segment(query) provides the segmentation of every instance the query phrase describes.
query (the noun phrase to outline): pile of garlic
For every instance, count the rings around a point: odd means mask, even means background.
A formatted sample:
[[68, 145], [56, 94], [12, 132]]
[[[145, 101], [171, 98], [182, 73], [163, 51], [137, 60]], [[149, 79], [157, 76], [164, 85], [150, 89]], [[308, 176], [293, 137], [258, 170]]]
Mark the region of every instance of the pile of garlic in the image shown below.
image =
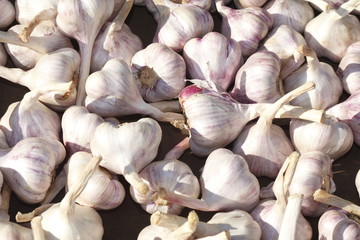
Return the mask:
[[[244, 239], [316, 239], [317, 235], [331, 239], [342, 237], [354, 238], [360, 232], [359, 223], [352, 220], [351, 214], [359, 214], [356, 206], [342, 210], [334, 194], [359, 203], [355, 180], [358, 168], [349, 157], [357, 153], [360, 141], [358, 88], [360, 72], [359, 63], [360, 23], [358, 14], [360, 0], [325, 1], [321, 0], [244, 1], [216, 0], [192, 0], [180, 3], [167, 0], [12, 0], [0, 0], [0, 131], [0, 172], [2, 181], [0, 209], [0, 237], [31, 239]], [[322, 188], [325, 198], [316, 197]]]

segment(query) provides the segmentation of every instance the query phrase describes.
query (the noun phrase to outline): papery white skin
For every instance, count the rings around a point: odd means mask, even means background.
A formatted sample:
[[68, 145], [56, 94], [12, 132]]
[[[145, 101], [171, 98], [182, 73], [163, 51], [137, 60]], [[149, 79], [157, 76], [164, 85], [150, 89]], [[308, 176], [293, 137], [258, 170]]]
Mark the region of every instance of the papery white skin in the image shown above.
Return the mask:
[[348, 94], [353, 94], [356, 92], [360, 91], [360, 41], [357, 41], [349, 46], [346, 51], [344, 56], [341, 60], [336, 71], [337, 75], [338, 75], [342, 82], [343, 88]]
[[153, 240], [155, 239], [160, 240], [164, 239], [167, 235], [171, 233], [171, 230], [165, 227], [158, 226], [154, 225], [148, 225], [140, 231], [137, 237], [137, 240]]
[[0, 3], [1, 14], [0, 15], [0, 28], [4, 28], [10, 26], [10, 24], [12, 24], [15, 19], [15, 8], [12, 2], [7, 0], [1, 0]]
[[[76, 199], [77, 203], [84, 206], [88, 206], [94, 208], [98, 210], [107, 210], [115, 208], [119, 206], [123, 202], [125, 195], [125, 190], [122, 184], [118, 180], [116, 176], [112, 176], [107, 170], [97, 167], [95, 171], [89, 179], [84, 189], [81, 193]], [[67, 188], [71, 188], [71, 187], [75, 182], [79, 181], [79, 174], [90, 160], [92, 156], [91, 153], [83, 152], [80, 151], [73, 154], [69, 159], [65, 167], [67, 175]]]
[[295, 30], [300, 33], [303, 33], [306, 25], [314, 16], [314, 11], [308, 2], [300, 0], [271, 0], [265, 4], [264, 7], [271, 15], [273, 19], [273, 28], [277, 27], [284, 24], [291, 26]]
[[[191, 4], [196, 5], [202, 8], [211, 12], [213, 9], [212, 10], [213, 4], [212, 6], [212, 1], [208, 0], [190, 0], [186, 1], [182, 0], [171, 0], [176, 3], [187, 4]], [[135, 0], [134, 3], [134, 5], [141, 6], [146, 6], [146, 7], [153, 15], [156, 21], [160, 20], [159, 19], [159, 13], [156, 6], [152, 0]]]
[[197, 239], [202, 240], [229, 240], [231, 239], [230, 234], [226, 231], [225, 231], [218, 233], [218, 234], [206, 237], [201, 238], [197, 238]]
[[318, 224], [319, 235], [319, 239], [335, 240], [340, 239], [347, 240], [358, 239], [360, 236], [360, 226], [356, 221], [351, 219], [349, 214], [345, 211], [334, 207], [330, 207], [320, 218]]
[[233, 89], [229, 92], [232, 97], [241, 103], [252, 103], [263, 102], [272, 103], [279, 99], [283, 95], [282, 82], [279, 78], [281, 63], [279, 57], [275, 53], [264, 50], [262, 51], [256, 52], [249, 57], [236, 74], [235, 81]]
[[17, 22], [21, 23], [22, 24], [27, 24], [31, 21], [32, 21], [34, 17], [40, 13], [41, 11], [49, 9], [55, 9], [57, 8], [57, 4], [59, 0], [51, 0], [47, 1], [39, 0], [35, 0], [30, 2], [26, 0], [15, 0], [16, 18]]
[[335, 63], [339, 63], [344, 56], [347, 48], [353, 43], [360, 40], [360, 22], [357, 17], [349, 14], [354, 8], [360, 4], [360, 2], [356, 0], [351, 0], [341, 5], [341, 7], [337, 9], [329, 9], [328, 11], [324, 11], [307, 23], [304, 33], [304, 36], [309, 47], [313, 49], [319, 57], [325, 57]]
[[300, 52], [306, 56], [307, 64], [306, 63], [283, 80], [284, 91], [288, 92], [298, 87], [307, 82], [311, 81], [316, 84], [315, 90], [307, 93], [291, 101], [291, 104], [308, 108], [319, 109], [325, 109], [338, 103], [343, 91], [341, 82], [331, 65], [325, 62], [321, 62], [317, 57], [315, 51], [305, 46], [299, 46]]
[[140, 92], [129, 66], [124, 61], [117, 59], [110, 59], [104, 66], [101, 71], [93, 72], [88, 78], [86, 84], [86, 91], [87, 95], [85, 105], [89, 110], [91, 112], [96, 113], [103, 117], [110, 116], [115, 117], [136, 114], [143, 114], [148, 115], [160, 121], [182, 120], [183, 118], [182, 114], [174, 113], [165, 113], [145, 102], [141, 96]]
[[33, 235], [32, 229], [20, 225], [13, 222], [8, 221], [4, 221], [0, 220], [0, 235], [3, 239], [7, 239], [26, 240], [34, 240]]
[[260, 41], [263, 40], [268, 33], [271, 28], [273, 23], [271, 15], [267, 11], [262, 8], [258, 7], [250, 7], [242, 9], [233, 9], [224, 5], [224, 3], [220, 0], [215, 1], [217, 11], [221, 14], [222, 18], [221, 29], [221, 33], [225, 36], [233, 39], [240, 43], [242, 51], [242, 55], [245, 57], [249, 57], [250, 55], [256, 51], [259, 46]]
[[156, 157], [162, 136], [162, 131], [158, 122], [150, 118], [143, 118], [135, 122], [127, 122], [120, 125], [115, 125], [106, 122], [99, 125], [96, 129], [90, 144], [90, 148], [93, 155], [102, 157], [101, 166], [117, 174], [122, 174], [128, 182], [140, 192], [145, 193], [149, 190], [144, 188], [149, 188], [139, 177], [138, 173]]
[[181, 4], [175, 3], [169, 0], [155, 0], [154, 2], [157, 8], [159, 16], [157, 20], [157, 29], [154, 37], [153, 42], [158, 42], [166, 45], [179, 53], [187, 41], [193, 38], [204, 36], [207, 33], [212, 31], [214, 27], [214, 22], [212, 17], [208, 11], [198, 6], [190, 4]]
[[[291, 73], [297, 69], [304, 63], [305, 59], [303, 55], [298, 52], [298, 47], [301, 45], [306, 45], [305, 38], [298, 32], [289, 26], [287, 25], [283, 25], [272, 29], [263, 41], [262, 45], [259, 47], [258, 51], [265, 50], [271, 51], [275, 53], [280, 58], [281, 62], [281, 67], [280, 78], [283, 79]], [[283, 47], [285, 44], [286, 48]]]
[[186, 63], [186, 69], [191, 78], [196, 79], [205, 79], [213, 82], [220, 86], [225, 90], [234, 82], [234, 78], [238, 70], [243, 63], [242, 52], [240, 44], [234, 40], [226, 37], [220, 33], [214, 32], [209, 32], [201, 38], [193, 38], [186, 43], [183, 50], [183, 56]]
[[256, 7], [260, 7], [264, 5], [267, 1], [268, 0], [235, 0], [233, 1], [236, 7], [242, 9], [240, 8]]
[[98, 115], [90, 112], [85, 107], [81, 106], [71, 106], [65, 110], [62, 116], [61, 122], [62, 130], [62, 136], [63, 142], [70, 156], [74, 153], [78, 151], [83, 151], [90, 152], [90, 142], [93, 135], [97, 126], [104, 122], [104, 119]]
[[53, 177], [55, 173], [55, 168], [64, 160], [66, 152], [64, 147], [58, 140], [47, 138], [35, 137], [37, 138], [26, 138], [18, 142], [13, 148], [9, 149], [1, 150], [0, 167], [6, 181], [17, 196], [23, 201], [30, 204], [39, 203], [45, 196], [46, 192], [50, 186]]
[[[73, 47], [70, 39], [60, 32], [53, 21], [48, 20], [40, 23], [29, 36], [36, 37], [37, 39], [41, 39], [42, 44], [48, 45], [47, 49], [49, 53], [57, 50], [63, 48], [71, 48]], [[9, 55], [15, 66], [24, 70], [28, 70], [34, 67], [39, 59], [44, 55], [44, 53], [40, 53], [26, 47], [10, 44], [5, 44], [6, 49]], [[8, 32], [13, 32], [17, 34], [21, 32], [24, 25], [17, 24], [9, 28]]]
[[8, 55], [5, 49], [3, 44], [0, 43], [0, 66], [5, 66], [7, 62], [8, 59]]
[[360, 100], [360, 92], [358, 92], [351, 95], [346, 99], [340, 103], [337, 104], [331, 107], [326, 110], [326, 114], [330, 115], [335, 117], [341, 121], [346, 123], [351, 129], [353, 133], [354, 139], [354, 143], [360, 146], [360, 113], [359, 115], [360, 109], [360, 105], [358, 104]]
[[184, 59], [177, 53], [169, 47], [160, 43], [152, 43], [144, 49], [137, 52], [131, 60], [131, 70], [135, 77], [138, 83], [141, 95], [146, 102], [156, 102], [164, 100], [168, 100], [176, 98], [180, 92], [185, 87], [186, 67]]
[[333, 118], [325, 118], [323, 123], [317, 123], [304, 120], [295, 119], [291, 120], [289, 128], [290, 137], [295, 148], [298, 151], [302, 154], [312, 151], [320, 151], [324, 153], [329, 155], [331, 159], [335, 160], [338, 159], [347, 153], [351, 148], [353, 144], [354, 137], [351, 128], [345, 123], [339, 121]]

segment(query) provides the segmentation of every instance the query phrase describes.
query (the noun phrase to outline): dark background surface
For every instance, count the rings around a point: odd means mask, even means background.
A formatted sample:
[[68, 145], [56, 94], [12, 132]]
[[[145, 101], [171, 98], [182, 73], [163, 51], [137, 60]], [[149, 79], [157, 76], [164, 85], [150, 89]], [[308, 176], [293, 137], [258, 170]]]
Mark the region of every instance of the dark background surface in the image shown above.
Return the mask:
[[[145, 226], [149, 225], [150, 215], [131, 199], [129, 192], [129, 185], [120, 175], [120, 180], [125, 186], [127, 193], [124, 201], [121, 206], [115, 209], [99, 212], [102, 218], [105, 230], [104, 239], [107, 240], [132, 240], [136, 239], [138, 234]], [[360, 205], [359, 196], [355, 187], [355, 176], [360, 167], [360, 148], [354, 145], [350, 151], [344, 156], [333, 163], [334, 179], [337, 189], [335, 194], [353, 202]], [[144, 47], [151, 43], [154, 34], [156, 30], [156, 23], [152, 17], [144, 7], [135, 7], [132, 10], [126, 22], [130, 27], [134, 33], [138, 35], [143, 41]], [[28, 91], [26, 88], [8, 82], [0, 78], [0, 116], [2, 116], [10, 103], [21, 100], [22, 96]], [[156, 160], [161, 160], [168, 151], [185, 137], [176, 129], [169, 124], [165, 123], [160, 123], [163, 130], [163, 137]], [[187, 163], [193, 170], [193, 171], [199, 177], [201, 168], [205, 162], [205, 158], [200, 158], [193, 156], [188, 149], [180, 159]], [[21, 202], [13, 195], [11, 199], [9, 212], [13, 219], [17, 211], [26, 212], [31, 211], [37, 205], [28, 205]], [[313, 227], [313, 239], [317, 239], [317, 218], [312, 219], [308, 218]], [[212, 217], [214, 213], [198, 212], [201, 221], [207, 221]], [[215, 23], [215, 31], [219, 31], [221, 17], [213, 14]], [[263, 187], [269, 182], [269, 179], [263, 178], [258, 178]], [[141, 116], [119, 119], [122, 121], [127, 121]], [[54, 201], [59, 201], [64, 193], [62, 191]], [[186, 216], [190, 209], [185, 209], [181, 215]], [[11, 66], [11, 62], [7, 65]]]

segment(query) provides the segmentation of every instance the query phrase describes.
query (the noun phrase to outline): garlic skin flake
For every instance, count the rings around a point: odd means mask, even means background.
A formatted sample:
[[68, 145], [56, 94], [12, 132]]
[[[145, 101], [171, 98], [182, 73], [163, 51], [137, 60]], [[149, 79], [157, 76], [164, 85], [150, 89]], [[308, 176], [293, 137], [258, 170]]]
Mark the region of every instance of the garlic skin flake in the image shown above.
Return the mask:
[[243, 60], [241, 47], [239, 43], [232, 39], [226, 37], [220, 33], [214, 32], [210, 32], [201, 38], [193, 38], [186, 43], [183, 50], [183, 56], [186, 63], [186, 69], [192, 79], [203, 79], [214, 82], [225, 90], [234, 82], [234, 78], [236, 73], [242, 64]]
[[152, 43], [146, 47], [146, 48], [135, 53], [131, 60], [131, 70], [138, 83], [141, 95], [146, 102], [156, 102], [166, 100], [175, 99], [183, 88], [185, 87], [186, 67], [184, 59], [177, 53], [169, 47], [160, 43]]

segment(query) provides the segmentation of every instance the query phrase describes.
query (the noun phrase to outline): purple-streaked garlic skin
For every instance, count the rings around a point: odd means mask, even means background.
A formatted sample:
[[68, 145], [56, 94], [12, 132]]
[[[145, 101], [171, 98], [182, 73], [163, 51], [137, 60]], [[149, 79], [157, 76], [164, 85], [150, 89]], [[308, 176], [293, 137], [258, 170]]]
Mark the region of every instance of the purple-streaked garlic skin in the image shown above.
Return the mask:
[[[255, 123], [250, 123], [243, 128], [239, 135], [234, 141], [232, 147], [233, 152], [240, 155], [246, 159], [250, 170], [256, 177], [265, 176], [275, 179], [286, 158], [294, 151], [294, 147], [282, 128], [274, 124], [272, 124], [267, 128]], [[256, 139], [257, 142], [255, 147], [253, 139]]]
[[275, 0], [270, 0], [264, 5], [264, 9], [266, 9], [271, 15], [273, 19], [273, 29], [283, 24], [291, 26], [295, 30], [300, 33], [303, 33], [306, 25], [314, 16], [314, 11], [308, 2], [300, 0], [285, 0], [281, 1]]
[[262, 51], [256, 52], [249, 57], [236, 74], [234, 86], [230, 93], [231, 96], [240, 103], [255, 103], [260, 102], [273, 103], [283, 95], [282, 84], [279, 78], [281, 63], [279, 57], [275, 53], [264, 50]]
[[26, 0], [15, 0], [16, 20], [21, 24], [27, 24], [38, 14], [42, 11], [48, 9], [55, 9], [57, 8], [57, 4], [60, 0], [48, 0], [50, 1], [35, 0], [30, 2]]
[[186, 43], [183, 50], [183, 56], [186, 63], [187, 71], [192, 79], [205, 79], [213, 82], [220, 86], [225, 90], [233, 83], [236, 73], [239, 69], [243, 61], [241, 47], [239, 43], [232, 39], [226, 37], [220, 33], [214, 32], [210, 32], [201, 38], [193, 38]]
[[0, 44], [0, 66], [5, 66], [7, 62], [8, 58], [8, 55], [3, 44]]
[[7, 0], [0, 0], [0, 7], [1, 11], [0, 22], [0, 29], [5, 28], [11, 25], [15, 19], [15, 14], [16, 16], [15, 9], [15, 8], [12, 2]]
[[[125, 190], [122, 184], [120, 183], [115, 175], [111, 175], [108, 171], [102, 168], [98, 167], [88, 181], [84, 189], [81, 193], [76, 199], [76, 202], [81, 205], [86, 206], [92, 207], [98, 210], [106, 210], [113, 209], [117, 207], [123, 202], [125, 195]], [[66, 165], [65, 164], [67, 175], [67, 186], [68, 190], [76, 181], [79, 181], [79, 173], [85, 168], [86, 164], [90, 161], [92, 156], [91, 153], [85, 152], [77, 152], [71, 156]]]
[[335, 240], [339, 239], [348, 240], [359, 239], [360, 235], [360, 227], [358, 223], [350, 218], [349, 219], [350, 215], [345, 211], [334, 207], [330, 207], [320, 218], [318, 224], [319, 235], [319, 239]]
[[[69, 38], [62, 33], [58, 29], [53, 21], [46, 21], [39, 24], [32, 32], [30, 36], [41, 40], [42, 43], [48, 45], [47, 49], [49, 50], [49, 53], [62, 48], [73, 48], [72, 44]], [[6, 49], [11, 59], [16, 67], [26, 70], [28, 70], [34, 67], [39, 59], [41, 58], [42, 54], [39, 53], [26, 47], [9, 44], [5, 44]], [[18, 34], [21, 32], [25, 25], [18, 24], [11, 27], [7, 32], [13, 32]]]
[[80, 151], [90, 152], [90, 142], [93, 135], [97, 126], [104, 122], [103, 118], [96, 114], [88, 112], [88, 109], [83, 106], [71, 106], [63, 113], [61, 121], [62, 131], [62, 136], [63, 142], [70, 157], [74, 153]]
[[186, 65], [184, 59], [176, 52], [172, 48], [160, 43], [152, 43], [144, 49], [137, 52], [131, 59], [131, 70], [139, 86], [141, 95], [145, 101], [150, 102], [158, 102], [158, 101], [175, 99], [183, 88], [185, 87], [186, 69]]
[[135, 53], [143, 48], [143, 44], [140, 38], [135, 34], [131, 30], [128, 25], [124, 23], [121, 28], [121, 29], [114, 32], [109, 37], [107, 34], [108, 30], [111, 26], [111, 22], [106, 22], [103, 26], [96, 38], [92, 52], [91, 61], [91, 66], [90, 71], [92, 72], [99, 71], [109, 59], [113, 58], [117, 58], [123, 60], [129, 65], [131, 64], [131, 59]]
[[200, 185], [198, 180], [188, 165], [176, 159], [169, 159], [160, 161], [152, 162], [139, 172], [139, 176], [149, 185], [149, 193], [145, 195], [140, 193], [130, 186], [130, 193], [134, 201], [138, 202], [144, 210], [151, 214], [157, 211], [178, 215], [180, 214], [184, 207], [180, 205], [172, 203], [169, 203], [165, 205], [159, 205], [153, 200], [152, 193], [158, 192], [160, 188], [164, 188], [167, 191], [173, 192], [193, 198], [198, 198], [200, 193]]
[[242, 55], [245, 57], [249, 57], [253, 53], [256, 51], [259, 46], [260, 41], [263, 40], [268, 33], [271, 28], [273, 23], [271, 15], [264, 9], [259, 7], [252, 7], [241, 9], [233, 9], [224, 5], [220, 0], [216, 0], [216, 5], [217, 11], [221, 14], [222, 18], [221, 29], [221, 33], [225, 36], [233, 39], [240, 43], [242, 51]]
[[46, 193], [49, 188], [55, 173], [55, 169], [65, 158], [66, 152], [64, 147], [58, 140], [47, 138], [36, 137], [32, 138], [27, 138], [19, 141], [12, 149], [2, 150], [0, 158], [0, 168], [6, 181], [14, 192], [23, 202], [31, 204], [38, 203], [45, 197]]
[[182, 50], [186, 42], [192, 38], [201, 37], [207, 33], [212, 31], [214, 27], [214, 22], [210, 12], [198, 6], [190, 4], [179, 4], [172, 2], [169, 0], [164, 0], [157, 4], [156, 3], [160, 16], [157, 22], [158, 22], [157, 29], [154, 37], [153, 42], [158, 42], [168, 46], [179, 53]]
[[323, 123], [319, 123], [296, 119], [291, 120], [289, 128], [290, 137], [294, 146], [296, 150], [302, 154], [312, 151], [320, 151], [328, 155], [331, 159], [335, 160], [341, 157], [347, 153], [351, 148], [353, 144], [354, 138], [351, 128], [345, 123], [337, 120], [334, 118], [325, 118]]
[[360, 91], [360, 41], [357, 41], [349, 46], [346, 51], [344, 56], [341, 60], [336, 71], [337, 75], [338, 75], [342, 82], [343, 88], [348, 94], [353, 94], [359, 91]]
[[[275, 53], [280, 58], [281, 62], [281, 66], [280, 79], [284, 79], [286, 77], [291, 73], [297, 69], [304, 63], [305, 59], [303, 55], [298, 52], [298, 47], [301, 45], [306, 45], [305, 38], [298, 32], [289, 26], [287, 25], [282, 25], [278, 27], [271, 30], [263, 41], [261, 46], [258, 49], [258, 51], [265, 50], [271, 51]], [[285, 49], [284, 46], [288, 46]]]
[[359, 111], [360, 113], [360, 107], [359, 103], [360, 99], [360, 91], [349, 96], [346, 100], [331, 107], [327, 109], [325, 113], [329, 115], [333, 116], [341, 121], [346, 123], [351, 129], [353, 133], [354, 139], [354, 143], [360, 146], [360, 116]]
[[318, 217], [322, 215], [327, 209], [328, 205], [315, 201], [313, 197], [314, 192], [318, 189], [323, 189], [331, 194], [335, 191], [335, 187], [332, 178], [332, 160], [328, 155], [323, 153], [319, 151], [313, 151], [302, 154], [299, 159], [297, 164], [296, 169], [289, 187], [289, 194], [303, 194], [304, 198], [302, 202], [301, 212], [303, 216], [308, 217]]

